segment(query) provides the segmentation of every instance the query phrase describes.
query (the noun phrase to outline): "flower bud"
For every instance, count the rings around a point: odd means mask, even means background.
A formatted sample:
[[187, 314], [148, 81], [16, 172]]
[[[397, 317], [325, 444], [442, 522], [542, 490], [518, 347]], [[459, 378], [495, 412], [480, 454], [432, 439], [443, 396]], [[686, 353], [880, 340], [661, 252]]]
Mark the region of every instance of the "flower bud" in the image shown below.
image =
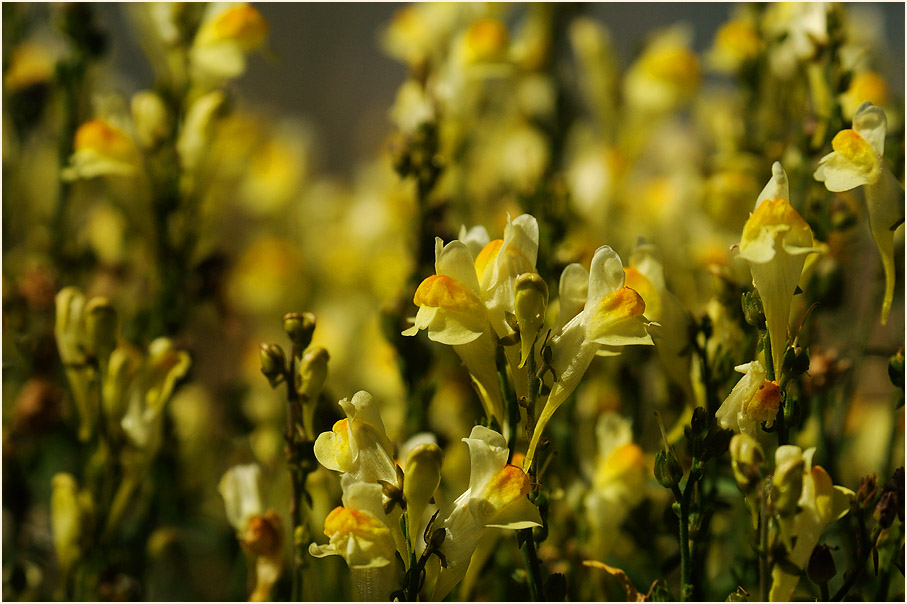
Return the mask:
[[523, 367], [532, 351], [532, 347], [544, 321], [548, 302], [548, 286], [544, 279], [536, 273], [523, 273], [515, 281], [514, 308], [520, 333], [521, 345], [521, 358], [519, 367]]
[[859, 488], [856, 494], [856, 500], [860, 505], [862, 507], [868, 507], [874, 499], [877, 493], [878, 480], [876, 475], [872, 474], [863, 477]]
[[411, 539], [415, 542], [422, 514], [432, 498], [440, 483], [441, 469], [443, 454], [440, 448], [435, 443], [424, 443], [413, 448], [407, 457], [404, 473], [403, 490], [409, 516], [409, 530]]
[[794, 515], [798, 509], [798, 501], [800, 497], [803, 485], [803, 476], [804, 462], [801, 455], [787, 455], [781, 450], [789, 447], [793, 450], [797, 448], [787, 445], [779, 448], [776, 452], [776, 460], [777, 466], [773, 476], [773, 484], [772, 499], [775, 510], [783, 516]]
[[810, 363], [809, 350], [796, 345], [796, 347], [787, 348], [784, 354], [782, 364], [782, 372], [787, 379], [792, 380], [796, 379], [805, 373], [809, 370]]
[[96, 297], [90, 300], [85, 308], [85, 322], [86, 342], [90, 352], [105, 365], [111, 353], [116, 348], [118, 337], [118, 319], [116, 311], [106, 298]]
[[286, 359], [283, 350], [279, 345], [263, 343], [260, 346], [260, 357], [262, 374], [268, 379], [271, 386], [274, 387], [279, 384], [284, 372], [286, 364]]
[[748, 324], [759, 329], [766, 329], [765, 316], [762, 301], [758, 291], [754, 290], [751, 292], [744, 292], [742, 299], [742, 307], [745, 319]]
[[901, 349], [889, 359], [888, 370], [888, 374], [893, 385], [903, 390], [905, 386], [905, 367], [904, 358], [905, 360], [903, 349]]
[[283, 327], [288, 336], [295, 346], [301, 351], [308, 347], [311, 342], [316, 324], [316, 320], [314, 314], [310, 313], [287, 313], [283, 318]]
[[733, 473], [739, 487], [744, 493], [749, 493], [757, 484], [761, 478], [761, 467], [765, 460], [765, 456], [761, 446], [755, 439], [748, 435], [737, 434], [732, 437], [729, 446], [732, 462]]
[[672, 488], [676, 486], [683, 476], [683, 471], [675, 452], [671, 449], [666, 450], [662, 449], [656, 455], [654, 473], [659, 484], [665, 488]]
[[892, 524], [898, 512], [897, 497], [895, 491], [885, 491], [879, 501], [874, 511], [873, 516], [883, 529], [889, 528]]
[[145, 90], [137, 93], [132, 97], [130, 105], [137, 141], [143, 148], [150, 149], [157, 148], [161, 142], [167, 138], [171, 128], [171, 121], [166, 106], [160, 96], [153, 91]]
[[699, 406], [694, 409], [691, 419], [691, 435], [695, 438], [703, 438], [708, 434], [709, 426], [709, 418], [708, 413], [704, 407]]
[[51, 507], [51, 525], [54, 545], [60, 566], [65, 574], [72, 565], [81, 555], [80, 541], [82, 534], [81, 512], [78, 501], [78, 486], [73, 476], [67, 473], [58, 473], [52, 478]]
[[297, 392], [303, 401], [316, 401], [323, 387], [327, 377], [329, 356], [327, 350], [321, 347], [315, 347], [306, 350], [297, 366], [296, 387]]
[[104, 405], [104, 413], [107, 418], [118, 423], [124, 415], [127, 409], [129, 388], [138, 371], [141, 361], [141, 356], [136, 350], [128, 346], [120, 345], [111, 352], [108, 363], [108, 370], [102, 385], [102, 401]]
[[60, 355], [64, 364], [70, 364], [78, 362], [82, 357], [82, 349], [84, 337], [84, 333], [82, 317], [85, 306], [85, 298], [81, 291], [74, 287], [66, 287], [57, 294], [55, 299], [56, 305], [56, 313], [55, 334]]
[[836, 569], [833, 557], [829, 546], [824, 544], [819, 544], [814, 548], [808, 563], [807, 569], [807, 574], [810, 580], [819, 585], [824, 584], [831, 580], [836, 574]]

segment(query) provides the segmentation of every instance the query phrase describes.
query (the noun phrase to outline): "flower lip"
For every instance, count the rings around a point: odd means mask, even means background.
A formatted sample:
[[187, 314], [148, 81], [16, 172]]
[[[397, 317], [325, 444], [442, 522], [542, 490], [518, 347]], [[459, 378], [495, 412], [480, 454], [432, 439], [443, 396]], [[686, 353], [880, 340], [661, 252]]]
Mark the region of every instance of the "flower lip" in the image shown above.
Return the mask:
[[416, 305], [437, 308], [477, 311], [481, 310], [481, 303], [477, 296], [459, 281], [445, 275], [432, 275], [423, 280], [416, 291], [413, 300]]

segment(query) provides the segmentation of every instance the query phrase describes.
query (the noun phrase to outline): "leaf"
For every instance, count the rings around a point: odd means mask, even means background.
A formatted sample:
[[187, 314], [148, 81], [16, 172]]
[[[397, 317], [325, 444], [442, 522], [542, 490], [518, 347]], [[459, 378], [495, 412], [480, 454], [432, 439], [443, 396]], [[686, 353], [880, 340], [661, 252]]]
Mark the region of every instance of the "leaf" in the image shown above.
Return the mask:
[[637, 590], [623, 570], [616, 568], [595, 560], [584, 560], [583, 565], [588, 567], [597, 568], [603, 570], [616, 579], [622, 586], [627, 594], [627, 602], [644, 602], [648, 601], [648, 597], [642, 594]]

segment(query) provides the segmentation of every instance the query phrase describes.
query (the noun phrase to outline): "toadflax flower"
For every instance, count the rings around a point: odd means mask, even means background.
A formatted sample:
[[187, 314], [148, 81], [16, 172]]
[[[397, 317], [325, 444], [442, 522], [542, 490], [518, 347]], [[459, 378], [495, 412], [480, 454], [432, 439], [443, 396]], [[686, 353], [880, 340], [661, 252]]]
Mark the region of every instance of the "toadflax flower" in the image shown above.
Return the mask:
[[393, 446], [387, 435], [376, 403], [371, 395], [365, 391], [359, 391], [350, 399], [344, 399], [339, 402], [347, 417], [336, 422], [331, 431], [320, 434], [314, 443], [314, 452], [318, 461], [328, 469], [343, 473], [345, 482], [364, 482], [377, 484], [379, 480], [396, 482], [396, 471], [393, 459]]
[[[552, 387], [535, 427], [523, 468], [530, 468], [542, 431], [555, 411], [575, 389], [596, 354], [604, 347], [617, 347], [627, 345], [653, 345], [652, 339], [646, 330], [645, 304], [640, 294], [625, 285], [625, 275], [620, 258], [609, 246], [601, 246], [594, 254], [588, 276], [587, 296], [581, 311], [563, 325], [550, 339], [551, 355], [551, 366], [557, 378]], [[586, 272], [579, 264], [566, 267], [560, 283], [560, 292], [566, 292], [567, 306], [575, 307], [583, 290], [578, 283]]]
[[885, 276], [885, 289], [881, 314], [881, 323], [886, 324], [893, 298], [895, 281], [894, 248], [894, 231], [905, 221], [904, 190], [884, 160], [884, 146], [887, 128], [887, 119], [883, 110], [869, 102], [864, 102], [856, 111], [853, 118], [853, 128], [840, 131], [832, 140], [833, 152], [822, 158], [814, 174], [816, 181], [824, 182], [828, 191], [839, 192], [863, 186], [868, 210], [870, 230], [881, 257]]
[[732, 430], [736, 433], [743, 434], [756, 438], [762, 433], [760, 427], [763, 422], [773, 423], [780, 407], [781, 393], [778, 381], [766, 381], [766, 370], [760, 359], [749, 363], [735, 367], [736, 371], [744, 374], [721, 405], [716, 413], [716, 417], [721, 428]]
[[786, 345], [791, 302], [803, 269], [806, 254], [821, 251], [815, 245], [810, 227], [789, 202], [789, 189], [787, 175], [780, 163], [776, 161], [772, 167], [773, 176], [758, 197], [755, 210], [745, 223], [738, 252], [749, 264], [754, 284], [762, 299], [767, 327], [771, 343], [774, 375], [781, 376], [781, 363]]
[[69, 165], [60, 172], [64, 181], [72, 181], [80, 179], [90, 179], [102, 176], [133, 176], [140, 172], [140, 155], [134, 140], [125, 130], [118, 125], [106, 119], [93, 119], [82, 124], [75, 133], [73, 144], [74, 151], [69, 160]]
[[246, 55], [261, 48], [265, 44], [269, 27], [267, 22], [258, 10], [248, 3], [236, 3], [216, 2], [209, 5], [203, 18], [190, 50], [190, 58], [195, 76], [200, 78], [225, 79], [236, 77], [242, 74], [246, 67]]
[[781, 518], [782, 539], [788, 548], [787, 565], [775, 564], [772, 570], [772, 584], [769, 596], [770, 601], [790, 601], [793, 597], [800, 574], [793, 574], [789, 565], [805, 570], [808, 561], [825, 528], [848, 513], [854, 493], [845, 487], [834, 485], [830, 476], [821, 466], [811, 466], [815, 447], [804, 451], [794, 445], [783, 445], [776, 450], [776, 469], [773, 481], [781, 499], [786, 495], [785, 488], [792, 487], [794, 496], [799, 486], [799, 496], [796, 502], [796, 515]]
[[[505, 317], [514, 312], [514, 296], [517, 276], [527, 273], [535, 273], [538, 247], [538, 224], [533, 216], [525, 214], [508, 221], [503, 239], [488, 241], [484, 230], [462, 231], [461, 238], [444, 245], [440, 238], [436, 239], [436, 273], [422, 281], [415, 293], [413, 301], [419, 308], [412, 327], [404, 331], [403, 335], [411, 336], [426, 329], [430, 340], [452, 346], [467, 368], [474, 381], [487, 414], [503, 423], [503, 402], [495, 366], [496, 340], [514, 334]], [[518, 346], [506, 346], [505, 353], [512, 370], [520, 366], [520, 350]], [[518, 395], [525, 394], [525, 380], [514, 380]]]
[[358, 482], [350, 485], [344, 491], [342, 505], [331, 511], [324, 520], [324, 533], [330, 541], [324, 545], [310, 544], [308, 553], [318, 558], [336, 554], [343, 557], [351, 571], [353, 583], [361, 600], [370, 601], [391, 601], [391, 593], [400, 587], [398, 578], [402, 573], [402, 567], [396, 558], [397, 547], [394, 532], [386, 522], [382, 506], [382, 487], [378, 484]]
[[453, 507], [439, 526], [447, 530], [440, 551], [447, 565], [439, 572], [432, 600], [442, 600], [465, 575], [471, 557], [485, 531], [490, 528], [519, 529], [541, 526], [541, 518], [537, 509], [529, 500], [530, 478], [522, 469], [507, 463], [509, 452], [505, 438], [501, 434], [483, 426], [474, 426], [469, 437], [462, 440], [469, 446], [471, 464], [469, 488], [454, 502]]

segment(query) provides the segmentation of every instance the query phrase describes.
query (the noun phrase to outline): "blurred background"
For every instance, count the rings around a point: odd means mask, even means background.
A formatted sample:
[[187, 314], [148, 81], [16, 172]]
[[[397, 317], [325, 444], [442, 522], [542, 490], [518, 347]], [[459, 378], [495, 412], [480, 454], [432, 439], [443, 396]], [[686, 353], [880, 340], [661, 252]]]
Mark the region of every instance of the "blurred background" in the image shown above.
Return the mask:
[[[257, 5], [270, 25], [270, 56], [254, 55], [246, 74], [236, 82], [243, 98], [258, 109], [310, 120], [316, 137], [315, 168], [341, 175], [353, 169], [358, 161], [374, 154], [389, 129], [387, 112], [406, 73], [405, 66], [379, 50], [378, 33], [405, 3], [393, 2], [337, 3], [308, 3], [276, 2]], [[694, 34], [693, 49], [700, 53], [708, 49], [718, 28], [728, 19], [735, 4], [726, 2], [694, 3], [620, 3], [583, 3], [580, 9], [590, 16], [601, 19], [610, 30], [622, 69], [628, 66], [651, 32], [681, 22], [691, 25]], [[873, 22], [880, 33], [878, 44], [889, 46], [887, 53], [876, 53], [890, 61], [880, 69], [896, 91], [904, 88], [905, 22], [904, 3], [850, 3], [847, 10]], [[124, 83], [139, 88], [151, 84], [151, 70], [130, 30], [119, 4], [99, 4], [98, 10], [110, 23], [112, 59], [119, 72], [133, 74], [134, 80]]]

